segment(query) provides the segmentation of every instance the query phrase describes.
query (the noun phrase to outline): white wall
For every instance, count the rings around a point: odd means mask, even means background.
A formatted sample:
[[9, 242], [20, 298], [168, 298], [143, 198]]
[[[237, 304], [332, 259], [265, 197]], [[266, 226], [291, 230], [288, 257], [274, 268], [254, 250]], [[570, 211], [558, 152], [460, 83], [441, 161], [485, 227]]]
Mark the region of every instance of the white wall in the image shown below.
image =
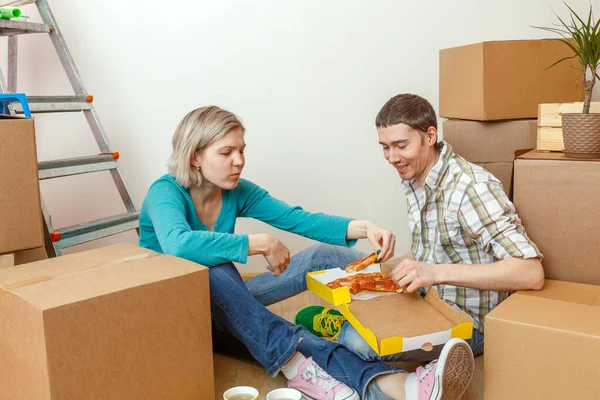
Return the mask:
[[[164, 172], [174, 128], [186, 112], [201, 105], [216, 104], [236, 112], [246, 125], [248, 147], [245, 177], [262, 185], [274, 195], [306, 209], [373, 220], [393, 230], [397, 236], [397, 254], [408, 252], [409, 243], [404, 196], [397, 173], [383, 160], [374, 128], [375, 115], [387, 99], [400, 92], [415, 92], [429, 99], [437, 111], [438, 99], [438, 49], [487, 40], [520, 39], [548, 37], [529, 25], [548, 25], [555, 21], [550, 6], [563, 16], [566, 10], [561, 0], [450, 1], [346, 0], [325, 1], [309, 0], [216, 1], [180, 0], [169, 4], [162, 1], [82, 1], [50, 0], [53, 10], [89, 92], [95, 95], [95, 104], [114, 148], [121, 153], [121, 168], [139, 207], [150, 184]], [[107, 173], [45, 182], [42, 188], [56, 226], [63, 226], [123, 211]], [[32, 94], [69, 94], [70, 87], [47, 36], [20, 37], [19, 90]], [[94, 154], [97, 149], [82, 115], [62, 114], [36, 117], [40, 160]], [[308, 240], [274, 230], [256, 221], [239, 221], [238, 232], [274, 232], [295, 253], [309, 244]], [[253, 257], [243, 271], [261, 271], [266, 262], [260, 257]], [[568, 3], [584, 13], [589, 0], [572, 0]], [[118, 240], [137, 241], [131, 232], [101, 243]], [[34, 20], [39, 20], [34, 6], [23, 9]], [[368, 243], [359, 243], [359, 248], [368, 251]], [[598, 9], [600, 0], [592, 1]]]

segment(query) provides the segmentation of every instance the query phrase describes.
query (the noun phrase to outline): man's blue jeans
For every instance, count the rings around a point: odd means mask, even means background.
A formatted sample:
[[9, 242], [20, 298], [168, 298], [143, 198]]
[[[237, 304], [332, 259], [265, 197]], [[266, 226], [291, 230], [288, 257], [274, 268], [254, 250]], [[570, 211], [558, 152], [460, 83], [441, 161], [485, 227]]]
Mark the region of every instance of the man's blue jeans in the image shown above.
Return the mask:
[[213, 330], [213, 342], [215, 350], [238, 356], [248, 353], [264, 367], [268, 374], [274, 377], [296, 350], [308, 357], [312, 356], [315, 362], [332, 376], [358, 391], [363, 399], [370, 398], [367, 386], [376, 376], [401, 371], [395, 368], [382, 363], [365, 361], [340, 344], [322, 339], [313, 335], [302, 326], [297, 326], [270, 312], [265, 306], [295, 295], [306, 290], [306, 272], [343, 266], [361, 257], [357, 251], [337, 246], [319, 244], [314, 245], [292, 257], [287, 270], [278, 277], [271, 276], [270, 272], [259, 275], [245, 283], [232, 262], [209, 268], [211, 307]]

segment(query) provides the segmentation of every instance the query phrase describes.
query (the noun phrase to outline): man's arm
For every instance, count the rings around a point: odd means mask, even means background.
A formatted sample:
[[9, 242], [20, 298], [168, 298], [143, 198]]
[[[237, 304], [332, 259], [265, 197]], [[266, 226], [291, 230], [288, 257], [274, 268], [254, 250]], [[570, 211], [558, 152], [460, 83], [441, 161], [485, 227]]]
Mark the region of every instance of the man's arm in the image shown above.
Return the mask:
[[480, 250], [493, 255], [498, 261], [487, 264], [448, 264], [434, 265], [408, 260], [403, 261], [394, 268], [391, 278], [401, 287], [406, 287], [409, 292], [413, 292], [420, 287], [427, 287], [439, 284], [446, 284], [483, 290], [503, 291], [516, 290], [541, 290], [544, 282], [544, 272], [540, 260], [542, 256], [533, 242], [529, 239], [513, 206], [499, 184], [495, 182], [474, 183], [466, 192], [459, 209], [458, 220], [464, 233], [480, 246]]
[[473, 288], [481, 290], [503, 291], [522, 290], [539, 290], [543, 288], [544, 280], [544, 273], [542, 265], [538, 258], [525, 259], [515, 258], [508, 258], [489, 264], [429, 264], [407, 259], [400, 262], [392, 271], [392, 279], [401, 287], [406, 287], [408, 292], [413, 292], [422, 287], [428, 287], [440, 284], [447, 284], [455, 286]]

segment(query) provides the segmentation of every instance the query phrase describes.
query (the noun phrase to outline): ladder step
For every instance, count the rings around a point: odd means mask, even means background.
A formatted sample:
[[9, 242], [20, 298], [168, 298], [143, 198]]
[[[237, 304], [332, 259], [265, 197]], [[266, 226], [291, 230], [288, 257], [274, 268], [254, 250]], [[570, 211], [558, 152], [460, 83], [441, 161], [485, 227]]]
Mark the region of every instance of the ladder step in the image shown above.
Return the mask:
[[[29, 106], [31, 113], [46, 113], [69, 112], [74, 112], [90, 110], [91, 108], [91, 103], [85, 102], [74, 102], [49, 102], [31, 103]], [[22, 107], [20, 103], [12, 103], [9, 107], [13, 109], [15, 113], [20, 114], [24, 113]]]
[[70, 102], [90, 103], [94, 100], [92, 95], [78, 95], [80, 96], [68, 95], [64, 96], [60, 96], [27, 96], [27, 100], [29, 104], [34, 103], [63, 103], [67, 102], [72, 103]]
[[52, 28], [48, 25], [39, 23], [32, 23], [23, 21], [13, 20], [0, 20], [0, 36], [8, 36], [20, 34], [41, 33], [47, 33], [51, 32]]
[[39, 162], [39, 179], [42, 180], [68, 176], [95, 172], [116, 169], [117, 165], [116, 161], [119, 157], [119, 152], [105, 153], [97, 155], [48, 161]]
[[139, 212], [135, 211], [117, 215], [67, 227], [56, 230], [50, 234], [51, 239], [55, 246], [61, 248], [65, 248], [120, 233], [130, 230], [135, 229], [139, 227]]

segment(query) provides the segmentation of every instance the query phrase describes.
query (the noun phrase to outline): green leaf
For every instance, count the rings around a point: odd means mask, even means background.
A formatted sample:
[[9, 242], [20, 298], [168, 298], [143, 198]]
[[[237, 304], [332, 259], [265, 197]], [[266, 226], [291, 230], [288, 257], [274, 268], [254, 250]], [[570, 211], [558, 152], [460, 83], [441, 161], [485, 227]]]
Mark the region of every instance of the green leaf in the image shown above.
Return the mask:
[[566, 60], [568, 60], [572, 59], [576, 57], [576, 55], [569, 57], [565, 57], [557, 61], [545, 69], [547, 70], [562, 62]]

